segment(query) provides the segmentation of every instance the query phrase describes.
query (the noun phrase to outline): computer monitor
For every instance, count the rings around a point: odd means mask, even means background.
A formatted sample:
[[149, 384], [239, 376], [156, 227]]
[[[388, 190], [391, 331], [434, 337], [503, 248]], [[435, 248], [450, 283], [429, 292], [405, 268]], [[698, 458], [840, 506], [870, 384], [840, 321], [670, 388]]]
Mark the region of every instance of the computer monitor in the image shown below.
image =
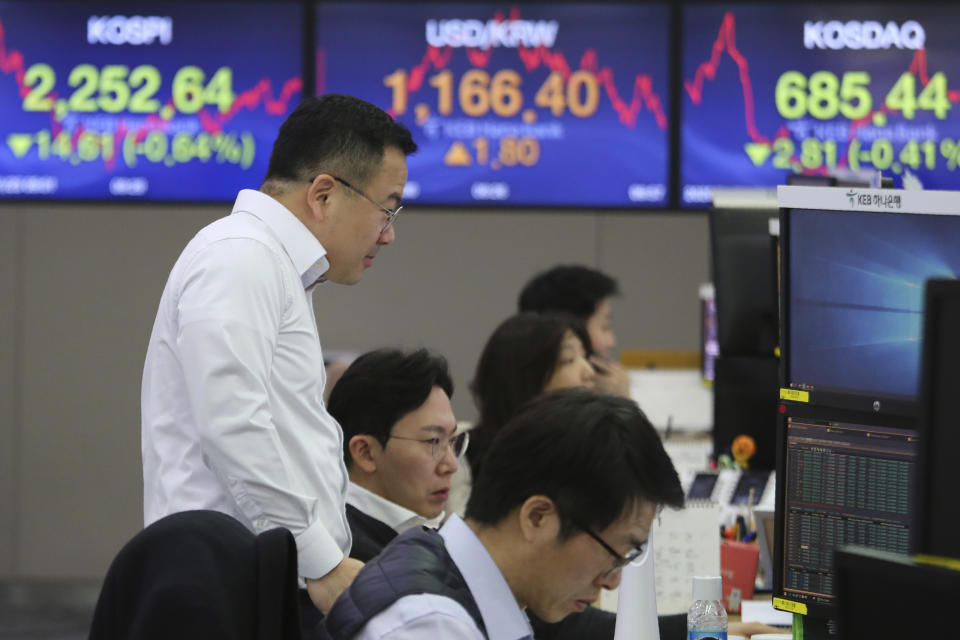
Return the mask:
[[836, 410], [826, 411], [815, 407], [785, 406], [779, 439], [775, 531], [774, 606], [820, 619], [832, 618], [836, 613], [835, 551], [843, 546], [853, 544], [904, 555], [909, 551], [910, 502], [917, 450], [917, 435], [913, 425], [901, 419], [901, 425], [889, 421], [883, 425], [853, 421]]
[[[919, 563], [904, 557], [882, 552], [856, 548], [850, 548], [837, 552], [836, 560], [839, 632], [843, 640], [926, 637], [939, 635], [941, 630], [952, 629], [955, 625], [957, 595], [960, 591], [960, 571]], [[922, 633], [923, 627], [931, 631]]]
[[754, 440], [755, 451], [749, 462], [750, 469], [773, 471], [776, 461], [776, 453], [778, 374], [779, 361], [772, 354], [768, 356], [750, 356], [718, 357], [715, 362], [715, 377], [713, 385], [713, 419], [712, 438], [715, 455], [730, 452], [732, 443], [739, 435], [748, 435]]
[[914, 522], [911, 531], [911, 548], [914, 553], [955, 558], [960, 558], [960, 503], [955, 492], [957, 453], [960, 449], [960, 431], [957, 427], [957, 415], [953, 399], [960, 381], [960, 280], [932, 280], [927, 283], [926, 294], [919, 430], [920, 440], [914, 501]]
[[773, 356], [777, 345], [777, 317], [778, 307], [775, 282], [776, 268], [771, 250], [769, 221], [779, 215], [775, 209], [721, 209], [713, 208], [709, 216], [712, 268], [712, 280], [714, 285], [719, 352], [721, 356]]
[[818, 405], [885, 415], [916, 416], [923, 309], [923, 286], [929, 278], [954, 278], [960, 269], [960, 192], [920, 192], [871, 189], [785, 186], [778, 189], [781, 212], [781, 316], [782, 383], [789, 391], [782, 397]]

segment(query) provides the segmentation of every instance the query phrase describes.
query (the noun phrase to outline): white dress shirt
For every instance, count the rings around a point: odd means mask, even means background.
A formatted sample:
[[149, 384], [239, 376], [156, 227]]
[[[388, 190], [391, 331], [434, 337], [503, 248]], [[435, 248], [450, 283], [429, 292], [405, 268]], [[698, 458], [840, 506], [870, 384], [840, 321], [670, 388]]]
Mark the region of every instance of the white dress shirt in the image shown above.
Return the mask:
[[428, 519], [409, 509], [397, 504], [350, 481], [347, 488], [346, 502], [365, 514], [374, 518], [392, 528], [399, 534], [411, 528], [423, 525], [434, 529], [439, 528], [445, 516], [443, 512], [437, 517]]
[[325, 251], [313, 234], [284, 206], [260, 191], [241, 190], [231, 215], [205, 226], [187, 245], [172, 270], [163, 293], [147, 351], [142, 386], [142, 442], [145, 524], [183, 510], [210, 509], [232, 515], [256, 533], [279, 526], [289, 529], [296, 539], [300, 576], [318, 579], [334, 568], [351, 548], [351, 536], [344, 512], [347, 475], [343, 459], [343, 431], [323, 405], [325, 373], [312, 302], [313, 286], [329, 267]]
[[[459, 516], [453, 513], [440, 530], [447, 551], [463, 576], [480, 612], [490, 640], [510, 640], [533, 639], [533, 633], [526, 615], [520, 608], [504, 577], [486, 549], [474, 533]], [[467, 611], [453, 599], [433, 594], [406, 595], [370, 620], [354, 638], [358, 640], [420, 640], [428, 638], [483, 640], [484, 636]]]

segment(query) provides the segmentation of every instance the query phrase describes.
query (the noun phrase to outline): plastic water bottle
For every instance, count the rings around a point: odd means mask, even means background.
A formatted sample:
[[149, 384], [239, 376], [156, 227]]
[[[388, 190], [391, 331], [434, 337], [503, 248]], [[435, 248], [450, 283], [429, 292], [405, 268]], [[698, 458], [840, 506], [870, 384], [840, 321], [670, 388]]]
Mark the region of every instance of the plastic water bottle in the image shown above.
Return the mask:
[[688, 640], [706, 640], [711, 639], [726, 640], [728, 621], [727, 614], [722, 604], [722, 584], [721, 577], [693, 577], [693, 603], [688, 611], [687, 618]]

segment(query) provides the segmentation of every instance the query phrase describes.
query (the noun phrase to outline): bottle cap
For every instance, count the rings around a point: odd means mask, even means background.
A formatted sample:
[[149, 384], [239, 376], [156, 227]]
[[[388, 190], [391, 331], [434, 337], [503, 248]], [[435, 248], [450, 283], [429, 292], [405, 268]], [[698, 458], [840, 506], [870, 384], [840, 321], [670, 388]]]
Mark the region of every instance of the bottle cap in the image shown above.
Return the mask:
[[712, 601], [714, 600], [719, 601], [722, 599], [722, 580], [720, 576], [697, 576], [693, 578], [693, 601], [703, 600]]

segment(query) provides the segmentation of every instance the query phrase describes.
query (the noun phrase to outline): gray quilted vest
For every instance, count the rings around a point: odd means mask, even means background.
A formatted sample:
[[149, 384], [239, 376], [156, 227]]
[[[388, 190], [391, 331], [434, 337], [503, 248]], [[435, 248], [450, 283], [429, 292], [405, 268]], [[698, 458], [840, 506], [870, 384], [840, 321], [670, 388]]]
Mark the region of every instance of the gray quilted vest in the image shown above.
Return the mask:
[[351, 640], [368, 621], [402, 597], [417, 594], [432, 594], [451, 598], [465, 608], [486, 638], [487, 633], [478, 607], [462, 575], [448, 554], [441, 537], [435, 530], [418, 526], [398, 536], [377, 556], [364, 566], [353, 583], [339, 598], [324, 621], [327, 631], [334, 640]]

